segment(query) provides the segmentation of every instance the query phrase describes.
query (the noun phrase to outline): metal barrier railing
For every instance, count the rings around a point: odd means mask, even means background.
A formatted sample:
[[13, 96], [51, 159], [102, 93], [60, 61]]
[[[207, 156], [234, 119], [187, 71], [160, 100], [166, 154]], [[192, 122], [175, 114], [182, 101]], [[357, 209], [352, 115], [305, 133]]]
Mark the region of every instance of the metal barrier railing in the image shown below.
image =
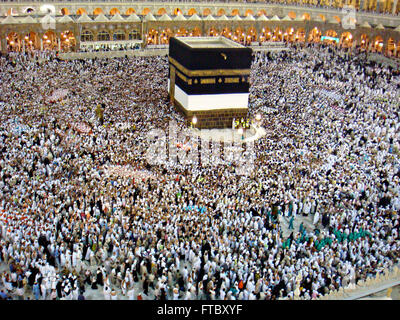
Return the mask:
[[392, 270], [387, 270], [382, 273], [378, 273], [375, 277], [360, 281], [356, 284], [351, 285], [345, 288], [343, 287], [319, 298], [319, 300], [353, 300], [368, 296], [370, 295], [395, 286], [400, 285], [400, 270], [399, 266], [395, 266]]

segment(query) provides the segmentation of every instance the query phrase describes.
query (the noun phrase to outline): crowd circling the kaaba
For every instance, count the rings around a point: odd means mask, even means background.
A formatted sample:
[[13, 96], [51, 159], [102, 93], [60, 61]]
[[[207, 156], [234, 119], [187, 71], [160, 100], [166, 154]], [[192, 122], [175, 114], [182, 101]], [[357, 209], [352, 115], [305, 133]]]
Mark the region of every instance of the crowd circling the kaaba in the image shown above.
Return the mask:
[[[315, 299], [341, 287], [349, 287], [397, 265], [400, 257], [399, 215], [400, 211], [400, 172], [399, 73], [390, 67], [374, 64], [362, 53], [315, 44], [304, 47], [292, 46], [286, 51], [254, 54], [251, 70], [249, 108], [251, 116], [262, 114], [261, 124], [267, 134], [255, 142], [254, 169], [249, 175], [238, 174], [236, 167], [228, 163], [205, 167], [176, 164], [149, 166], [144, 155], [149, 147], [146, 133], [159, 127], [167, 131], [169, 122], [173, 119], [182, 130], [186, 122], [169, 101], [167, 89], [168, 57], [141, 57], [63, 61], [50, 55], [43, 61], [28, 60], [21, 54], [0, 57], [0, 299], [73, 300], [89, 299], [174, 300], [205, 299], [236, 300]], [[117, 167], [149, 173], [149, 179], [144, 175], [118, 173]], [[300, 219], [311, 223], [294, 227]], [[114, 166], [114, 175], [107, 174], [107, 168]]]

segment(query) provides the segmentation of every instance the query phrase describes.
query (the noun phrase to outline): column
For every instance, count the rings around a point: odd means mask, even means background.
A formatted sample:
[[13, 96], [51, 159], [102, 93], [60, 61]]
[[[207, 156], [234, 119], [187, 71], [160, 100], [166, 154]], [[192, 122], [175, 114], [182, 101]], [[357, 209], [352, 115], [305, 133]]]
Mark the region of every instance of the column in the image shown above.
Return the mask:
[[74, 51], [79, 51], [80, 49], [80, 45], [81, 37], [80, 32], [78, 36], [75, 36], [75, 42], [76, 44], [74, 48]]
[[7, 51], [7, 44], [6, 35], [4, 35], [4, 38], [2, 37], [0, 42], [1, 50], [2, 53], [6, 53]]
[[22, 43], [22, 50], [24, 54], [25, 52], [25, 41], [23, 38]]
[[145, 32], [146, 30], [146, 22], [143, 21], [141, 24], [141, 28], [142, 40], [142, 49], [144, 49], [147, 45], [147, 37]]
[[43, 40], [41, 36], [40, 41], [40, 50], [43, 51]]
[[58, 46], [58, 50], [60, 53], [61, 49], [61, 42], [60, 38], [57, 38]]
[[383, 45], [381, 49], [381, 52], [382, 54], [386, 54], [388, 49], [388, 43], [387, 39], [384, 39], [383, 41]]
[[384, 0], [382, 3], [382, 11], [384, 12], [388, 12], [388, 10], [390, 6], [390, 1], [392, 0]]
[[393, 16], [396, 12], [397, 4], [398, 4], [398, 0], [394, 0], [392, 10], [392, 12]]
[[368, 49], [366, 50], [371, 51], [373, 46], [374, 46], [374, 40], [370, 41], [370, 42], [368, 46]]
[[75, 37], [75, 46], [71, 48], [72, 51], [76, 51], [75, 52], [80, 50], [81, 35], [82, 29], [77, 27], [76, 26], [73, 30], [73, 33]]

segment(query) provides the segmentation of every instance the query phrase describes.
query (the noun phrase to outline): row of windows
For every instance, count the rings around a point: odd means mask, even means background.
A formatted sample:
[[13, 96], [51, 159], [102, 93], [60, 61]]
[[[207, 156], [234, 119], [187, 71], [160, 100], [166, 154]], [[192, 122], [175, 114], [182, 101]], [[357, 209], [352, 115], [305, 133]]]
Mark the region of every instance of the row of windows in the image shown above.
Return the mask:
[[[134, 40], [139, 40], [140, 38], [140, 32], [136, 30], [131, 30], [133, 31], [130, 31], [127, 38], [125, 33], [121, 31], [118, 31], [112, 34], [112, 39], [110, 34], [106, 31], [101, 31], [97, 34], [97, 38], [96, 41], [108, 41], [113, 40], [113, 41]], [[84, 42], [91, 41], [95, 41], [95, 37], [91, 31], [86, 30], [82, 32], [81, 37], [81, 41]]]
[[[373, 11], [381, 13], [400, 13], [400, 1], [396, 0], [269, 0], [265, 3], [278, 3], [284, 5], [303, 5], [330, 8], [342, 8], [345, 6], [354, 6], [357, 10], [368, 11]], [[108, 14], [112, 15], [119, 14], [123, 14], [130, 15], [134, 13], [139, 14], [146, 15], [150, 12], [157, 15], [170, 14], [174, 15], [181, 14], [191, 15], [196, 14], [206, 16], [212, 14], [212, 11], [209, 7], [198, 11], [194, 7], [184, 11], [179, 8], [168, 10], [165, 8], [160, 8], [153, 11], [146, 7], [142, 10], [137, 11], [133, 8], [129, 8], [125, 10], [114, 8], [107, 10], [100, 8], [96, 8], [90, 11], [84, 8], [73, 9], [63, 8], [55, 14], [72, 15], [92, 14], [96, 15], [103, 14]], [[220, 8], [216, 14], [219, 15], [253, 15], [268, 14], [265, 10], [254, 11], [251, 9], [245, 9], [241, 11], [238, 9], [229, 10], [229, 9]], [[11, 8], [6, 13], [6, 15], [18, 15], [17, 9]], [[27, 7], [22, 13], [31, 13], [35, 11], [35, 9], [31, 7]], [[258, 0], [254, 1], [248, 0], [245, 2], [262, 2]], [[233, 2], [242, 2], [240, 1], [230, 1]]]

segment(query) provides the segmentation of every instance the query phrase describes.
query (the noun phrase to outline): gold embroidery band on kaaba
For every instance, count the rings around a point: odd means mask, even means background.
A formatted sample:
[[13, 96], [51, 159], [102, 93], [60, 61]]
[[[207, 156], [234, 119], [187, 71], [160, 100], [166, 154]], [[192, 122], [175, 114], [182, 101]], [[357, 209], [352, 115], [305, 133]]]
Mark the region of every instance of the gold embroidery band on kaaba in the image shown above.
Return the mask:
[[188, 81], [187, 77], [183, 75], [183, 74], [178, 71], [176, 71], [177, 76], [183, 80], [184, 82], [188, 82]]
[[192, 79], [189, 79], [184, 75], [178, 71], [176, 71], [176, 75], [185, 82], [189, 84], [187, 85], [191, 85], [192, 83]]
[[216, 79], [214, 78], [201, 78], [200, 81], [201, 84], [214, 84], [216, 83]]
[[250, 69], [224, 69], [202, 70], [190, 70], [183, 66], [177, 61], [173, 58], [169, 56], [169, 60], [172, 65], [173, 65], [187, 76], [189, 77], [204, 76], [228, 76], [249, 75], [250, 73]]
[[235, 78], [225, 78], [224, 81], [226, 83], [239, 83], [239, 78], [237, 77]]

